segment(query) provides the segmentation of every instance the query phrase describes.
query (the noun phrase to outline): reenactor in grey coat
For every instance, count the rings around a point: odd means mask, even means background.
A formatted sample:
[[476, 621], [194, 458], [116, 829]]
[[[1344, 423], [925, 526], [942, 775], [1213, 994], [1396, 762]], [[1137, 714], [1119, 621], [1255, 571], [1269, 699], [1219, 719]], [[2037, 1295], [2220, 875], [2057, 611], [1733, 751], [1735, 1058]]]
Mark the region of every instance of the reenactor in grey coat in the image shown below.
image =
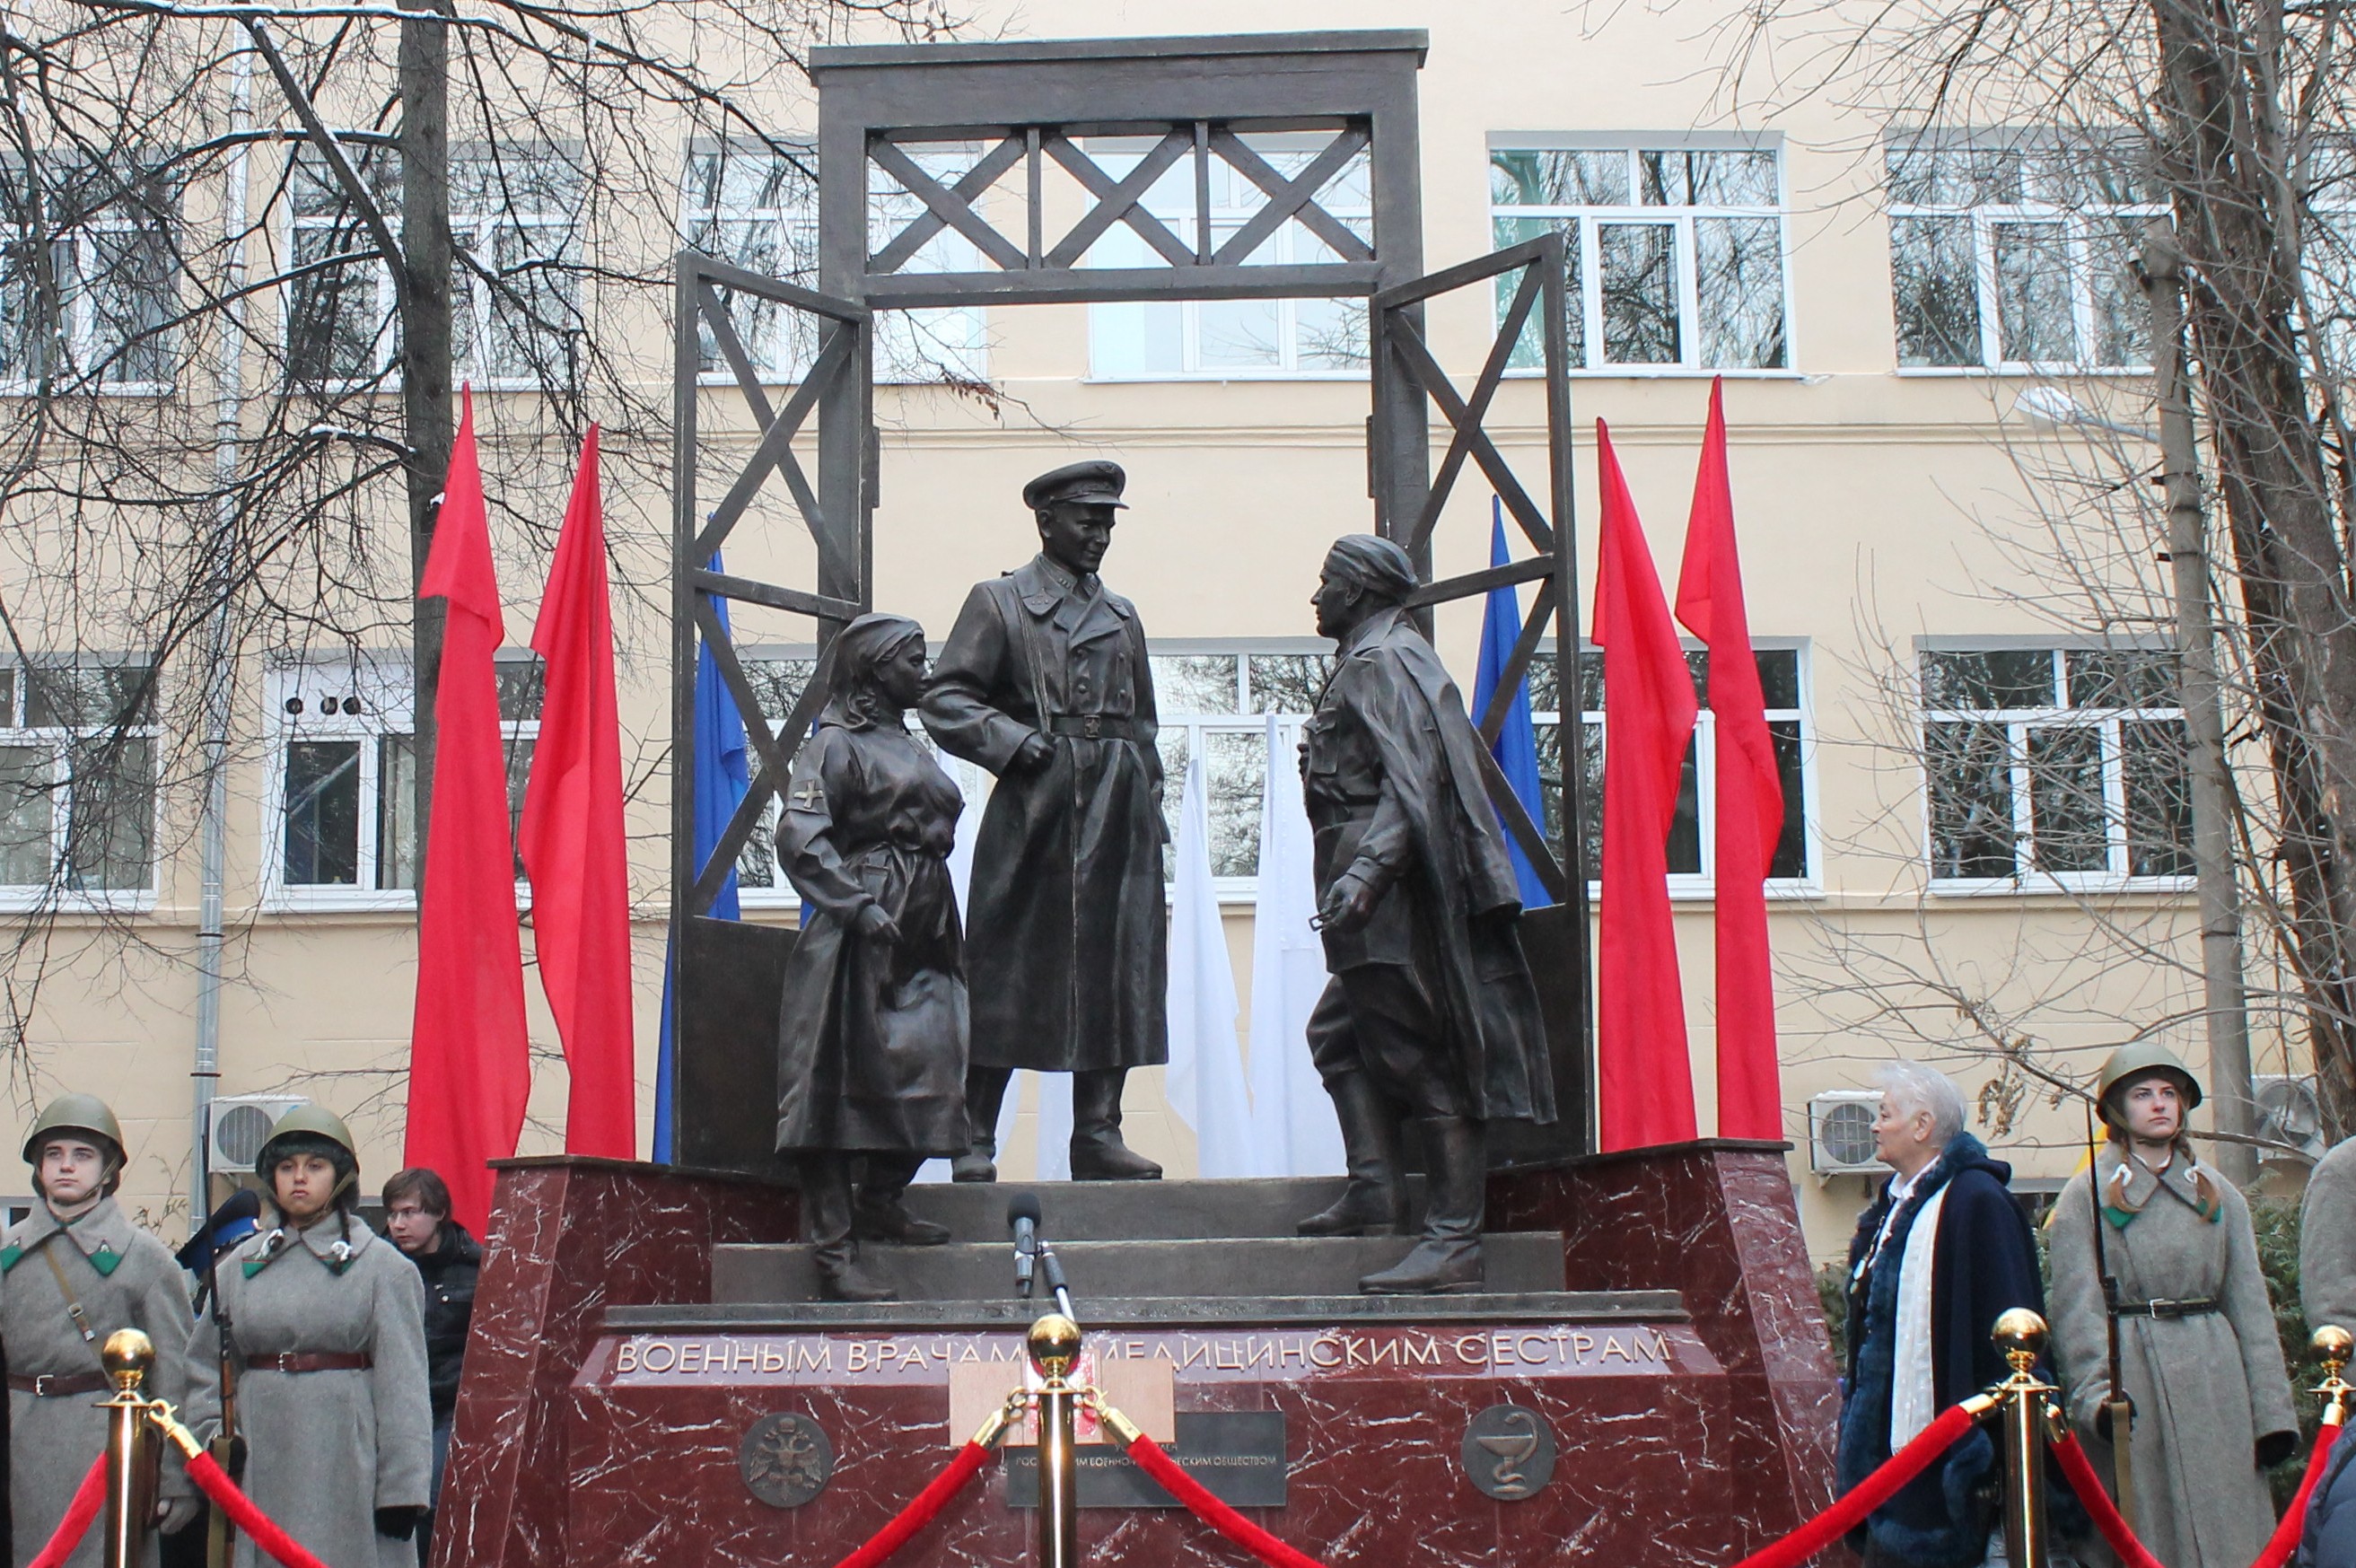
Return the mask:
[[[9, 1485], [14, 1562], [29, 1562], [50, 1539], [91, 1464], [106, 1448], [107, 1416], [95, 1404], [109, 1387], [98, 1354], [109, 1334], [126, 1327], [143, 1330], [155, 1345], [150, 1394], [177, 1403], [187, 1388], [188, 1305], [184, 1276], [165, 1244], [125, 1217], [112, 1197], [125, 1158], [120, 1126], [108, 1106], [93, 1096], [71, 1093], [52, 1102], [36, 1122], [23, 1147], [39, 1199], [30, 1216], [0, 1236], [0, 1348], [5, 1348], [9, 1390]], [[198, 1511], [192, 1485], [177, 1457], [166, 1458], [159, 1489], [159, 1518], [166, 1530], [183, 1529]], [[104, 1530], [92, 1528], [68, 1563], [77, 1568], [98, 1568]], [[156, 1561], [155, 1538], [149, 1535], [146, 1561]]]
[[[310, 1552], [336, 1568], [415, 1568], [412, 1537], [429, 1503], [432, 1423], [421, 1274], [398, 1250], [352, 1217], [359, 1170], [353, 1140], [340, 1118], [306, 1104], [282, 1116], [255, 1163], [280, 1218], [220, 1261], [218, 1298], [209, 1304], [190, 1343], [189, 1426], [208, 1440], [221, 1427], [223, 1366], [232, 1381], [238, 1429], [248, 1449], [243, 1487], [260, 1508]], [[253, 1542], [241, 1537], [234, 1560], [239, 1568], [262, 1568]]]
[[2302, 1211], [2300, 1266], [2302, 1303], [2310, 1329], [2331, 1325], [2356, 1332], [2356, 1138], [2335, 1144], [2317, 1164], [2310, 1174]]
[[[2115, 1050], [2098, 1077], [2097, 1103], [2111, 1135], [2091, 1171], [2073, 1177], [2058, 1199], [2051, 1222], [2050, 1298], [2057, 1366], [2072, 1419], [2094, 1438], [2098, 1464], [2107, 1466], [2118, 1434], [2108, 1420], [2110, 1316], [2115, 1312], [2124, 1390], [2132, 1406], [2132, 1466], [2138, 1535], [2169, 1568], [2246, 1568], [2265, 1545], [2276, 1520], [2265, 1470], [2295, 1452], [2298, 1422], [2245, 1199], [2229, 1179], [2196, 1158], [2184, 1131], [2186, 1115], [2201, 1102], [2201, 1084], [2172, 1053], [2147, 1042]], [[2105, 1301], [2104, 1271], [2115, 1283], [2115, 1301]]]

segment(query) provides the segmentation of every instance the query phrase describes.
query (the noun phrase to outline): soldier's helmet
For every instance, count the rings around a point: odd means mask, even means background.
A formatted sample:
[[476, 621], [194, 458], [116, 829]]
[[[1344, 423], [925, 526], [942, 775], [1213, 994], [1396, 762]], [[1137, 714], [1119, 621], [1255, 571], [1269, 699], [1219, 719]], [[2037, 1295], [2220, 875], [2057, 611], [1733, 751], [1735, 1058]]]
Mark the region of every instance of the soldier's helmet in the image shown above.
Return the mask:
[[118, 1167], [125, 1158], [123, 1139], [117, 1118], [107, 1104], [96, 1096], [83, 1093], [70, 1093], [55, 1099], [45, 1108], [27, 1133], [23, 1151], [27, 1164], [38, 1165], [41, 1145], [55, 1134], [79, 1132], [111, 1148], [112, 1160]]
[[2105, 1122], [2116, 1126], [2121, 1119], [2115, 1112], [2114, 1093], [2142, 1079], [2161, 1074], [2176, 1080], [2188, 1112], [2202, 1103], [2203, 1090], [2200, 1081], [2175, 1054], [2155, 1041], [2143, 1041], [2119, 1047], [2106, 1059], [2098, 1077], [2096, 1098]]
[[36, 1168], [35, 1186], [39, 1187], [38, 1168], [42, 1145], [60, 1134], [82, 1133], [102, 1146], [106, 1162], [101, 1191], [111, 1196], [118, 1187], [126, 1156], [120, 1123], [109, 1106], [98, 1097], [83, 1093], [70, 1093], [57, 1098], [45, 1108], [29, 1131], [23, 1148], [25, 1161]]
[[327, 1155], [337, 1169], [339, 1194], [349, 1190], [357, 1181], [359, 1170], [356, 1143], [342, 1118], [315, 1103], [305, 1102], [294, 1106], [281, 1115], [257, 1154], [254, 1174], [268, 1185], [278, 1163], [299, 1153], [318, 1153]]

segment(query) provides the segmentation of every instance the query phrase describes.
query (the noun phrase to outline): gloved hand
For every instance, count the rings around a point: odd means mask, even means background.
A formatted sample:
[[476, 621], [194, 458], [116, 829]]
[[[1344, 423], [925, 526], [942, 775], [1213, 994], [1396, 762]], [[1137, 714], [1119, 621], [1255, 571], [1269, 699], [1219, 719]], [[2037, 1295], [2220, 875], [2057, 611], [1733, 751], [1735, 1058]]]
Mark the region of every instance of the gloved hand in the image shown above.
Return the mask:
[[[2097, 1408], [2094, 1423], [2094, 1430], [2097, 1436], [2106, 1443], [2115, 1443], [2120, 1440], [2113, 1433], [2113, 1400], [2108, 1394]], [[2117, 1402], [2125, 1404], [2131, 1423], [2135, 1412], [2132, 1399], [2120, 1395]]]
[[196, 1522], [200, 1514], [202, 1504], [198, 1495], [160, 1498], [156, 1509], [157, 1530], [160, 1534], [177, 1534]]
[[2262, 1469], [2269, 1468], [2292, 1457], [2297, 1450], [2298, 1434], [2289, 1431], [2279, 1431], [2263, 1434], [2257, 1438], [2255, 1445], [2255, 1459], [2257, 1466]]
[[410, 1541], [427, 1510], [412, 1506], [407, 1507], [380, 1508], [375, 1510], [375, 1530], [380, 1536], [395, 1541]]

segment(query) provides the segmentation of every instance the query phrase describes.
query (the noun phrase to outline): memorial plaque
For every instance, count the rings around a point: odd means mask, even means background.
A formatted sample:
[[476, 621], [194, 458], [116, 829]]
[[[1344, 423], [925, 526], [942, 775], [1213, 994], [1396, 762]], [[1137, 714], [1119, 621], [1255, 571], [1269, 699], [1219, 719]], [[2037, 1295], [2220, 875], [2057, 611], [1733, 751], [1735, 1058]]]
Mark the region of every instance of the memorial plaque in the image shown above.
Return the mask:
[[[1283, 1507], [1287, 1499], [1286, 1416], [1280, 1411], [1230, 1412], [1176, 1412], [1174, 1438], [1162, 1446], [1216, 1498], [1237, 1508]], [[1076, 1500], [1079, 1509], [1175, 1509], [1183, 1506], [1149, 1477], [1120, 1449], [1093, 1446], [1076, 1450]], [[1037, 1450], [1030, 1446], [1002, 1449], [1006, 1503], [1016, 1509], [1035, 1509], [1038, 1504]]]
[[835, 1463], [830, 1443], [817, 1423], [798, 1413], [780, 1412], [763, 1417], [748, 1430], [738, 1449], [740, 1474], [748, 1490], [760, 1500], [776, 1508], [798, 1508], [824, 1491]]
[[1549, 1482], [1557, 1456], [1557, 1445], [1551, 1428], [1536, 1412], [1512, 1404], [1496, 1404], [1479, 1412], [1469, 1422], [1462, 1447], [1462, 1464], [1477, 1489], [1494, 1499], [1517, 1501], [1533, 1496]]

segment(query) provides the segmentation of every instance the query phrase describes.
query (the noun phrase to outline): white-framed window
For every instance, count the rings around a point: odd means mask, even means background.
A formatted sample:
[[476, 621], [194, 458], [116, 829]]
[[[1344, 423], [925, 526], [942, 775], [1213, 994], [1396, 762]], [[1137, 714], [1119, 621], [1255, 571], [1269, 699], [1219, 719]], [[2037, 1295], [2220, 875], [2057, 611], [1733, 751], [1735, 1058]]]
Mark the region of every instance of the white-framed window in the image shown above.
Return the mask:
[[585, 193], [586, 174], [564, 149], [478, 146], [452, 150], [449, 184], [453, 243], [458, 254], [453, 275], [455, 314], [455, 357], [463, 372], [493, 388], [570, 383], [574, 381], [579, 340], [584, 328], [578, 224]]
[[2192, 873], [2186, 734], [2174, 651], [2152, 647], [1924, 646], [1918, 649], [1928, 853], [1933, 891], [1952, 893], [2190, 887]]
[[[1308, 717], [1333, 666], [1330, 642], [1320, 639], [1202, 644], [1190, 639], [1155, 639], [1150, 650], [1159, 721], [1158, 743], [1165, 779], [1163, 804], [1173, 843], [1176, 843], [1183, 803], [1183, 788], [1192, 758], [1199, 754], [1205, 760], [1212, 868], [1220, 893], [1247, 897], [1256, 887], [1268, 754], [1266, 714]], [[1165, 874], [1174, 879], [1175, 865], [1165, 855]]]
[[[1753, 651], [1785, 805], [1783, 830], [1771, 856], [1768, 881], [1770, 893], [1799, 894], [1815, 890], [1818, 876], [1813, 724], [1808, 698], [1809, 646], [1805, 641], [1753, 638]], [[1715, 886], [1716, 720], [1707, 704], [1709, 651], [1688, 646], [1684, 652], [1701, 709], [1684, 760], [1677, 800], [1667, 843], [1671, 894], [1706, 897]], [[1605, 725], [1605, 654], [1590, 647], [1580, 653], [1581, 746], [1586, 815], [1582, 856], [1592, 885], [1601, 868]], [[1550, 838], [1560, 836], [1561, 746], [1556, 661], [1548, 650], [1532, 660], [1529, 685], [1542, 780], [1546, 786], [1546, 827]]]
[[[1600, 140], [1516, 138], [1489, 151], [1493, 239], [1499, 249], [1558, 231], [1566, 240], [1568, 326], [1572, 369], [1612, 373], [1785, 371], [1790, 370], [1788, 256], [1779, 143], [1684, 145], [1649, 138]], [[1542, 364], [1541, 328], [1534, 318], [1517, 347], [1512, 366], [1531, 370]], [[1500, 279], [1496, 309], [1501, 317], [1519, 279]]]
[[[323, 158], [313, 148], [298, 148], [288, 169], [288, 270], [295, 274], [284, 295], [288, 378], [297, 385], [335, 386], [375, 381], [395, 374], [398, 332], [393, 277], [380, 255], [376, 236]], [[381, 211], [397, 219], [401, 195], [398, 156], [391, 148], [366, 145], [345, 149]]]
[[[415, 820], [416, 766], [411, 667], [405, 658], [391, 656], [285, 666], [271, 671], [267, 692], [276, 735], [266, 789], [266, 896], [277, 908], [296, 909], [405, 908], [413, 906], [424, 847]], [[545, 671], [535, 657], [501, 658], [496, 667], [505, 754], [511, 832], [519, 822], [540, 717]], [[515, 869], [519, 886], [525, 880], [519, 859]]]
[[[815, 145], [792, 144], [785, 150], [755, 142], [699, 144], [687, 156], [680, 227], [685, 244], [751, 272], [819, 288], [817, 161]], [[987, 375], [986, 317], [979, 306], [877, 311], [873, 371], [878, 383], [916, 384], [948, 380], [980, 381]], [[747, 295], [723, 291], [740, 336], [764, 380], [777, 384], [798, 383], [817, 354], [819, 321], [808, 313]], [[979, 270], [980, 254], [969, 240], [945, 227], [901, 271], [910, 273]], [[918, 199], [894, 185], [871, 192], [871, 244], [880, 248], [923, 209]], [[937, 178], [954, 183], [979, 152], [926, 148], [912, 149], [913, 160]], [[732, 379], [717, 345], [704, 333], [701, 365], [707, 378]]]
[[[1362, 298], [1310, 298], [1099, 303], [1089, 306], [1091, 376], [1104, 380], [1363, 378], [1368, 371], [1367, 306]], [[1264, 190], [1221, 157], [1209, 159], [1211, 243], [1215, 250], [1249, 221], [1268, 201]], [[1365, 242], [1374, 240], [1370, 161], [1364, 152], [1344, 164], [1317, 197], [1317, 205]], [[1147, 191], [1144, 207], [1190, 244], [1196, 239], [1195, 167], [1193, 158], [1180, 158]], [[1341, 258], [1298, 219], [1280, 225], [1246, 260], [1252, 265], [1327, 264]], [[1330, 143], [1331, 134], [1310, 134], [1249, 135], [1245, 143], [1288, 178], [1297, 177]], [[1152, 267], [1164, 262], [1128, 224], [1115, 223], [1090, 249], [1080, 264], [1094, 267]], [[1126, 177], [1155, 145], [1151, 139], [1091, 139], [1086, 150], [1116, 180]]]
[[[179, 192], [163, 177], [40, 165], [29, 180], [22, 164], [12, 160], [0, 172], [0, 231], [5, 242], [0, 259], [0, 391], [24, 392], [43, 380], [89, 382], [118, 393], [155, 394], [171, 390], [177, 346], [170, 323], [180, 314], [173, 229], [179, 218]], [[39, 203], [31, 202], [28, 186], [38, 188]]]
[[1893, 142], [1885, 148], [1898, 354], [1901, 371], [1971, 369], [2022, 372], [2142, 371], [2149, 366], [2147, 309], [2131, 270], [2147, 219], [2166, 215], [2157, 192], [2126, 156], [2100, 142], [2040, 143], [1927, 137]]
[[158, 731], [155, 722], [155, 671], [143, 659], [0, 666], [0, 903], [19, 907], [57, 892], [91, 901], [145, 900], [155, 892]]

